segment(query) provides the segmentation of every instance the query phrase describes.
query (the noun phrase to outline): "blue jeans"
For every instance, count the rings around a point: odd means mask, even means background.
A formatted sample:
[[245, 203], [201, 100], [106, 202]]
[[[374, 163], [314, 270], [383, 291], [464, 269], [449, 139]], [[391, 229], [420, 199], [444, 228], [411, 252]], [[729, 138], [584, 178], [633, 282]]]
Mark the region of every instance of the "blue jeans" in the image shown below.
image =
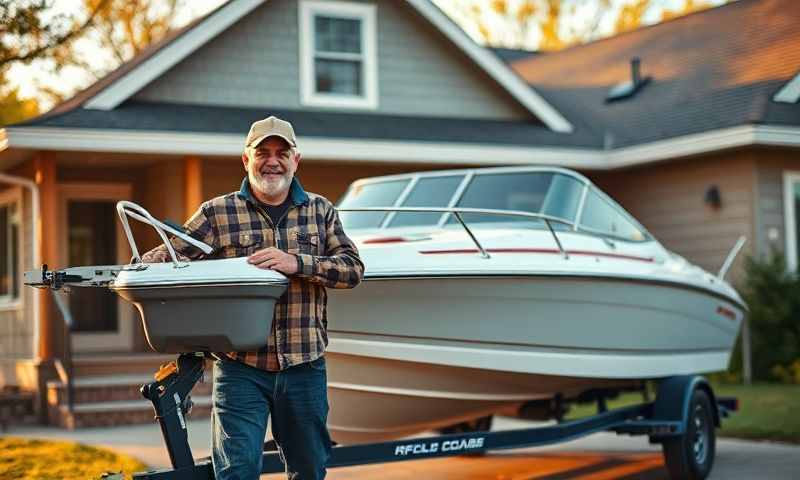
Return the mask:
[[321, 357], [313, 362], [301, 364], [279, 372], [268, 372], [231, 360], [218, 360], [214, 362], [212, 428], [212, 462], [216, 480], [252, 480], [258, 478], [261, 470], [263, 445], [268, 418], [272, 413], [272, 432], [286, 466], [288, 479], [315, 480], [324, 478], [326, 474], [325, 466], [330, 455], [331, 441], [326, 426], [328, 409], [325, 358]]

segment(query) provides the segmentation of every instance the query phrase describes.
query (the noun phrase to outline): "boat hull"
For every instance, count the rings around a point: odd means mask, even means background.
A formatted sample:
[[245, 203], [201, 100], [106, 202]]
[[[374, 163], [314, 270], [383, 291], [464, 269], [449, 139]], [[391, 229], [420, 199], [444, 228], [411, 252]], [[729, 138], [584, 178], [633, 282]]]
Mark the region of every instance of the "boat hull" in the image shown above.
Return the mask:
[[[616, 279], [532, 275], [516, 276], [368, 279], [356, 291], [330, 291], [328, 311], [330, 343], [328, 351], [330, 411], [329, 426], [336, 441], [348, 443], [395, 438], [512, 408], [525, 402], [561, 394], [568, 397], [596, 387], [631, 386], [636, 380], [726, 370], [741, 318], [741, 309], [723, 298], [696, 289], [653, 282], [633, 282]], [[719, 313], [720, 309], [734, 311], [733, 318]]]

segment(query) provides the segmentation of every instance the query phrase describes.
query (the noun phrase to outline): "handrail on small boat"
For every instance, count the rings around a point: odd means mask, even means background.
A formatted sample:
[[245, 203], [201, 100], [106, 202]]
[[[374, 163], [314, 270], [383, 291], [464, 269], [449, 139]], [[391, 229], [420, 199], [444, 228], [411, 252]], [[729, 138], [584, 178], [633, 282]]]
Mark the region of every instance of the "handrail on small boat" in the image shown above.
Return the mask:
[[464, 220], [461, 214], [481, 214], [516, 217], [530, 218], [544, 221], [564, 259], [569, 259], [568, 255], [552, 226], [551, 222], [567, 225], [575, 229], [577, 224], [568, 220], [550, 215], [514, 210], [506, 210], [460, 207], [355, 207], [351, 208], [336, 208], [341, 212], [408, 212], [449, 213], [454, 215], [476, 246], [483, 258], [491, 257], [475, 236]]
[[133, 237], [127, 218], [129, 216], [144, 223], [151, 225], [157, 232], [168, 251], [172, 259], [175, 268], [180, 268], [187, 265], [181, 265], [178, 260], [174, 248], [164, 232], [165, 230], [186, 242], [198, 248], [208, 255], [212, 252], [213, 248], [203, 242], [197, 240], [183, 232], [154, 218], [146, 209], [135, 203], [123, 200], [116, 203], [116, 208], [134, 258], [138, 264], [142, 263], [141, 257]]

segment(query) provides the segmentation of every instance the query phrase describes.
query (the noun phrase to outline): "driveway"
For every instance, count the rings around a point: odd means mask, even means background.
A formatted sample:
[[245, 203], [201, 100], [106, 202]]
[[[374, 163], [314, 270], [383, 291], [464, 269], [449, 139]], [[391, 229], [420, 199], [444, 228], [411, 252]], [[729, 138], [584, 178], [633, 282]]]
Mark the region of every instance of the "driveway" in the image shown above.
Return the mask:
[[[387, 479], [406, 479], [415, 476], [428, 479], [482, 479], [509, 480], [514, 479], [535, 480], [587, 479], [666, 480], [668, 476], [664, 468], [659, 446], [649, 445], [645, 437], [626, 437], [608, 433], [600, 433], [581, 439], [553, 446], [491, 453], [481, 457], [456, 457], [332, 469], [327, 477], [334, 480], [374, 478]], [[759, 478], [774, 480], [795, 479], [800, 475], [800, 446], [728, 439], [718, 439], [715, 465], [711, 479], [740, 480]], [[169, 467], [169, 462], [157, 425], [144, 425], [69, 431], [46, 427], [13, 427], [8, 434], [16, 436], [70, 440], [110, 448], [136, 457], [155, 468]], [[208, 420], [194, 420], [189, 422], [190, 441], [195, 457], [209, 456], [210, 425]], [[495, 420], [494, 430], [531, 427], [531, 423], [500, 417]], [[264, 479], [279, 479], [284, 475], [264, 475]]]

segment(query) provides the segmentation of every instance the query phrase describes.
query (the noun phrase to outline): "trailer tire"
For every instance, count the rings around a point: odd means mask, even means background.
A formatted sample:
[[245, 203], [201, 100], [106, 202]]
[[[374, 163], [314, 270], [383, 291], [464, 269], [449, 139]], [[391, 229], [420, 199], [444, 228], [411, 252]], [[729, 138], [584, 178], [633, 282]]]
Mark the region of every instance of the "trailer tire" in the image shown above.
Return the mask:
[[662, 445], [665, 462], [671, 478], [675, 480], [703, 480], [708, 476], [712, 468], [715, 454], [715, 430], [714, 413], [708, 393], [702, 389], [695, 389], [690, 402], [688, 414], [685, 420], [685, 433], [681, 436], [665, 440]]

